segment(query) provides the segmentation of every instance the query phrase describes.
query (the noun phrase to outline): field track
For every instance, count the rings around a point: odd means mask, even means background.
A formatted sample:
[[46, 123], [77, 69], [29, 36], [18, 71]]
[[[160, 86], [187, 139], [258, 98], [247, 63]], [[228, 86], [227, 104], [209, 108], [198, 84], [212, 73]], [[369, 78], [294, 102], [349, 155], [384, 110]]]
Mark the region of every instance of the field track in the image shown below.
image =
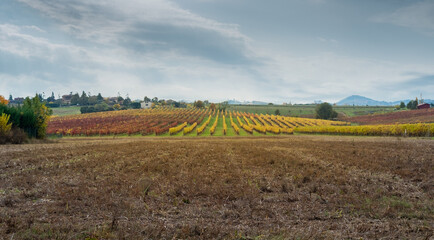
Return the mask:
[[180, 138], [160, 137], [132, 138], [80, 138], [62, 139], [52, 143], [0, 146], [0, 235], [7, 239], [83, 239], [87, 237], [102, 239], [187, 239], [233, 238], [286, 239], [337, 239], [360, 238], [369, 239], [388, 238], [431, 239], [434, 229], [434, 141], [426, 139], [404, 138], [317, 136], [296, 136], [270, 137], [211, 137]]

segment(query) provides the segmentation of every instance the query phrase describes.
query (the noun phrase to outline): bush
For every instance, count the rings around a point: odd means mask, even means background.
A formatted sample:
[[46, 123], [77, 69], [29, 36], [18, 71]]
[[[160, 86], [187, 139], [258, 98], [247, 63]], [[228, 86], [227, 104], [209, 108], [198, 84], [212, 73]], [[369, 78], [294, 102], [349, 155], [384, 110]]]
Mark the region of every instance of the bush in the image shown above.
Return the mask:
[[81, 114], [88, 113], [88, 107], [86, 106], [84, 106], [80, 108], [80, 110]]
[[275, 115], [280, 115], [280, 110], [278, 109], [275, 110]]
[[21, 129], [17, 128], [13, 128], [11, 132], [10, 133], [10, 139], [9, 137], [10, 143], [15, 144], [20, 144], [26, 142], [28, 138], [26, 133]]
[[0, 117], [0, 134], [5, 135], [9, 133], [11, 129], [12, 125], [12, 123], [9, 123], [10, 115], [3, 113], [2, 114]]
[[3, 113], [10, 115], [10, 119], [8, 120], [12, 123], [12, 127], [20, 128], [24, 130], [29, 136], [30, 137], [36, 137], [37, 131], [36, 121], [37, 121], [35, 113], [30, 109], [22, 107], [9, 107], [5, 105], [0, 105], [0, 114]]
[[12, 143], [13, 144], [19, 144], [24, 143], [28, 139], [27, 135], [22, 129], [18, 128], [13, 128], [7, 133], [0, 133], [0, 144]]
[[109, 111], [113, 111], [114, 109], [115, 108], [111, 107], [105, 103], [99, 103], [101, 104], [96, 104], [93, 106], [84, 106], [80, 108], [80, 110], [81, 114], [88, 113], [100, 112]]
[[130, 105], [131, 108], [134, 109], [140, 109], [141, 108], [141, 104], [138, 102], [132, 102]]

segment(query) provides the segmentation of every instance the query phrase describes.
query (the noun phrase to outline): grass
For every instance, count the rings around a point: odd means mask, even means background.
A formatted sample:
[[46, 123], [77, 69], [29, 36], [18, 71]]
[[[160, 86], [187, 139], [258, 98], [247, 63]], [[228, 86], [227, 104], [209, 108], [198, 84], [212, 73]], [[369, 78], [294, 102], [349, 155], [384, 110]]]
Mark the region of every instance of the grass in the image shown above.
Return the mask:
[[71, 106], [69, 107], [65, 107], [51, 108], [53, 111], [53, 115], [58, 116], [63, 116], [72, 115], [81, 114], [80, 110], [80, 106]]
[[218, 136], [187, 138], [160, 137], [138, 138], [71, 138], [40, 144], [12, 145], [0, 146], [0, 235], [6, 239], [43, 239], [49, 238], [66, 239], [310, 239], [382, 239], [386, 238], [425, 239], [432, 237], [434, 217], [432, 178], [434, 171], [432, 157], [433, 141], [420, 139], [332, 137], [295, 135], [274, 137], [245, 137], [227, 138]]

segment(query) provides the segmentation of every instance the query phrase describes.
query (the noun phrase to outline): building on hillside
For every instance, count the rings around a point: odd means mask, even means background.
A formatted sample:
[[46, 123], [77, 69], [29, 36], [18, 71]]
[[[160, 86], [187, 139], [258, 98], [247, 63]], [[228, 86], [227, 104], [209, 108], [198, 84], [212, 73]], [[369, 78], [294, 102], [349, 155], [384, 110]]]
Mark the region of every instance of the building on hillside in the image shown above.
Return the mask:
[[16, 99], [15, 97], [13, 101], [18, 104], [23, 104], [25, 99], [21, 97], [17, 97]]
[[152, 102], [142, 102], [141, 104], [141, 108], [144, 109], [150, 109], [152, 106]]
[[20, 98], [14, 98], [14, 99], [9, 101], [9, 105], [12, 106], [18, 106], [24, 103], [24, 98], [18, 97]]
[[118, 98], [116, 97], [109, 97], [105, 98], [105, 101], [110, 105], [112, 105], [118, 103]]
[[422, 103], [422, 104], [417, 105], [417, 109], [426, 109], [430, 108], [430, 104], [426, 103]]
[[62, 98], [62, 102], [65, 104], [69, 104], [71, 103], [72, 95], [73, 94], [68, 94], [70, 95], [63, 95]]

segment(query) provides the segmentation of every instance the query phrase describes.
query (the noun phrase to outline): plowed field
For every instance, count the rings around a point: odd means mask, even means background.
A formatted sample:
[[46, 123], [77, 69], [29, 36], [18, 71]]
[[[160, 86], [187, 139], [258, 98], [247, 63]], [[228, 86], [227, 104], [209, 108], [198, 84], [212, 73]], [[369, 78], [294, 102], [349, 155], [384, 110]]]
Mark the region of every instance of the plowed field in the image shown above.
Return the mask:
[[283, 136], [279, 137], [234, 138], [222, 137], [168, 138], [162, 137], [105, 139], [66, 139], [51, 143], [0, 146], [0, 235], [5, 239], [162, 239], [256, 238], [261, 239], [343, 239], [354, 238], [375, 239], [384, 238], [429, 239], [433, 237], [434, 213], [434, 141], [421, 139], [340, 137], [336, 136]]

